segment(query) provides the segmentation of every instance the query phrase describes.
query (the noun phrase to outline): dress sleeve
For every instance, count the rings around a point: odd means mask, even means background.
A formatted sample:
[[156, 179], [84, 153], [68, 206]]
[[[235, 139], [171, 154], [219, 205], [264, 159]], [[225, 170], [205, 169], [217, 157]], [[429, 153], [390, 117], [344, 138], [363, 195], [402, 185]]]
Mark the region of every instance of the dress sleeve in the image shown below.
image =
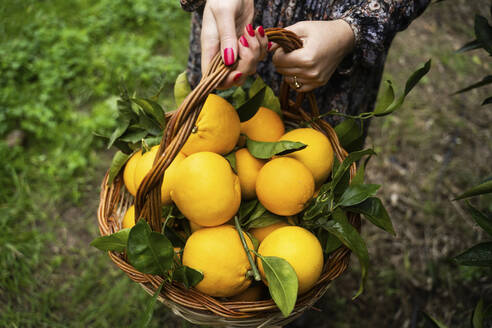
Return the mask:
[[180, 0], [180, 3], [183, 10], [190, 12], [196, 11], [198, 9], [204, 6], [206, 1], [207, 0]]
[[396, 33], [403, 30], [408, 27], [410, 23], [424, 11], [431, 0], [362, 0], [359, 5], [348, 6], [340, 11], [332, 13], [332, 19], [342, 19], [350, 25], [355, 35], [355, 46], [352, 61], [355, 64], [359, 64], [372, 66], [378, 63], [378, 58], [386, 52], [390, 45]]

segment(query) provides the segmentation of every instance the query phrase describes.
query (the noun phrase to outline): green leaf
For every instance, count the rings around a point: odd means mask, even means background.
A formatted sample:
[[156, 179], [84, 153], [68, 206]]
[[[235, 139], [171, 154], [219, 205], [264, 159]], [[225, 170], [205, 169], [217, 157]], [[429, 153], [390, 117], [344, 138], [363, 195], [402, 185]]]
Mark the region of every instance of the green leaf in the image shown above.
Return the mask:
[[179, 107], [183, 101], [191, 91], [191, 87], [188, 81], [186, 71], [184, 71], [178, 75], [175, 82], [174, 89], [174, 98], [176, 105], [177, 109]]
[[472, 328], [483, 328], [484, 314], [484, 304], [483, 299], [480, 299], [475, 308], [472, 317]]
[[328, 254], [339, 248], [342, 244], [342, 242], [334, 235], [330, 233], [327, 238], [325, 243], [324, 250], [325, 254]]
[[113, 157], [109, 172], [108, 178], [107, 185], [111, 185], [114, 179], [128, 160], [131, 156], [131, 154], [126, 154], [120, 151], [117, 151]]
[[263, 88], [266, 88], [265, 95], [263, 101], [261, 105], [276, 112], [282, 118], [282, 112], [280, 106], [280, 100], [276, 97], [274, 92], [269, 86], [265, 84], [263, 80], [258, 76], [251, 86], [249, 90], [249, 96], [252, 97], [259, 91]]
[[238, 114], [241, 122], [243, 122], [247, 121], [253, 117], [256, 113], [261, 105], [262, 104], [265, 93], [265, 88], [263, 88], [246, 102], [238, 108], [237, 109]]
[[157, 121], [160, 126], [161, 129], [164, 129], [166, 124], [165, 112], [161, 106], [156, 102], [150, 99], [142, 98], [131, 98], [131, 101], [136, 104], [147, 114]]
[[151, 321], [153, 315], [155, 304], [165, 282], [164, 280], [159, 287], [155, 292], [148, 304], [138, 325], [138, 327], [143, 328], [148, 327]]
[[352, 185], [361, 184], [365, 183], [364, 182], [365, 170], [365, 168], [367, 165], [372, 156], [371, 155], [367, 157], [364, 162], [362, 162], [360, 166], [358, 168], [356, 174], [353, 178], [351, 182]]
[[233, 107], [237, 108], [239, 107], [247, 101], [247, 95], [243, 88], [239, 87], [237, 87], [231, 96], [232, 100], [231, 102], [233, 106]]
[[128, 120], [119, 120], [117, 123], [117, 127], [112, 134], [109, 140], [109, 142], [107, 148], [108, 149], [110, 148], [121, 135], [123, 135], [129, 126], [130, 125], [130, 121]]
[[245, 202], [241, 202], [238, 214], [239, 219], [241, 222], [256, 208], [259, 203], [257, 199], [256, 199], [249, 201]]
[[385, 80], [383, 86], [383, 90], [381, 93], [381, 95], [377, 101], [377, 103], [374, 110], [375, 113], [380, 113], [385, 111], [393, 102], [395, 98], [395, 95], [393, 86], [391, 81], [389, 80]]
[[421, 312], [425, 315], [424, 316], [428, 321], [428, 322], [432, 324], [434, 328], [449, 328], [446, 325], [434, 318], [428, 314], [424, 312]]
[[122, 252], [126, 249], [127, 245], [128, 235], [129, 237], [130, 228], [126, 228], [128, 229], [123, 229], [110, 235], [97, 237], [89, 244], [94, 247], [100, 250], [105, 251], [109, 251]]
[[254, 237], [251, 233], [244, 231], [243, 231], [250, 239], [253, 245], [253, 248], [256, 252], [257, 249], [258, 251], [259, 243], [258, 239]]
[[249, 218], [242, 224], [245, 226], [246, 226], [251, 222], [255, 220], [261, 216], [267, 211], [265, 207], [258, 201], [254, 209], [255, 210], [250, 211], [250, 213]]
[[150, 134], [154, 136], [156, 136], [162, 134], [163, 130], [160, 126], [158, 122], [154, 120], [144, 112], [140, 110], [139, 115], [139, 120], [137, 124], [135, 126], [141, 128], [145, 130]]
[[338, 208], [333, 211], [333, 220], [328, 221], [324, 217], [319, 224], [326, 230], [334, 235], [346, 246], [353, 251], [358, 258], [361, 266], [361, 280], [359, 290], [353, 298], [354, 300], [356, 298], [363, 292], [366, 280], [368, 265], [369, 267], [369, 257], [366, 245], [359, 233], [348, 221], [347, 217], [343, 210]]
[[[401, 107], [406, 97], [415, 86], [422, 78], [424, 76], [429, 72], [431, 65], [431, 60], [429, 60], [420, 68], [412, 74], [406, 82], [405, 89], [402, 95], [392, 101], [390, 105], [385, 108], [381, 106], [377, 106], [373, 113], [377, 116], [382, 116], [390, 114], [396, 110]], [[385, 98], [390, 97], [391, 91], [384, 90], [384, 100], [387, 104], [389, 98]], [[393, 86], [387, 86], [388, 88]]]
[[343, 175], [336, 185], [334, 191], [334, 195], [337, 199], [346, 191], [350, 184], [350, 170], [347, 170]]
[[472, 216], [476, 223], [491, 236], [492, 236], [492, 217], [487, 217], [487, 215], [471, 205], [469, 202], [466, 202], [468, 207], [468, 211]]
[[135, 143], [139, 142], [147, 136], [148, 132], [139, 128], [135, 128], [132, 126], [130, 126], [123, 135], [119, 137], [119, 140], [124, 142]]
[[285, 221], [285, 219], [281, 216], [272, 213], [267, 211], [261, 215], [248, 223], [248, 229], [253, 228], [260, 228], [269, 226], [273, 224]]
[[257, 158], [262, 159], [269, 159], [276, 155], [283, 155], [297, 151], [303, 149], [308, 146], [300, 142], [287, 141], [269, 142], [265, 142], [257, 141], [247, 138], [246, 146], [251, 155]]
[[492, 242], [486, 242], [475, 245], [453, 259], [460, 265], [469, 266], [492, 266]]
[[472, 40], [474, 41], [471, 41], [462, 46], [461, 48], [456, 51], [456, 53], [461, 53], [477, 49], [482, 48], [482, 44], [481, 42], [477, 40]]
[[339, 139], [340, 144], [344, 149], [348, 149], [352, 144], [356, 144], [358, 140], [362, 138], [363, 134], [362, 123], [358, 122], [352, 118], [347, 118], [342, 122], [334, 127], [336, 133]]
[[363, 202], [354, 206], [347, 208], [348, 211], [363, 214], [366, 219], [378, 227], [392, 234], [392, 235], [396, 235], [395, 231], [390, 218], [384, 206], [379, 198], [374, 197], [370, 197]]
[[352, 206], [358, 204], [362, 202], [368, 198], [374, 196], [381, 185], [371, 184], [357, 184], [355, 185], [350, 185], [345, 191], [340, 198], [338, 202], [338, 206]]
[[454, 94], [458, 94], [466, 92], [476, 88], [478, 88], [492, 83], [492, 75], [489, 75], [485, 77], [480, 81], [469, 86], [465, 88], [455, 92]]
[[479, 15], [475, 15], [475, 33], [477, 40], [481, 43], [483, 48], [491, 55], [492, 55], [492, 28], [489, 24], [487, 19], [484, 17]]
[[193, 287], [197, 284], [202, 280], [204, 276], [202, 272], [186, 266], [181, 266], [174, 270], [172, 278], [175, 281], [183, 283], [183, 285], [187, 288]]
[[285, 318], [291, 313], [295, 306], [298, 292], [298, 281], [296, 273], [290, 264], [285, 260], [281, 258], [268, 256], [266, 257], [260, 257], [270, 293], [274, 301], [284, 316]]
[[141, 218], [134, 227], [130, 230], [128, 241], [127, 252], [129, 262], [138, 270], [141, 272], [149, 274], [159, 274], [165, 276], [172, 267], [174, 255], [173, 247], [169, 239], [160, 233], [152, 231], [146, 221]]
[[462, 194], [460, 195], [456, 198], [453, 200], [458, 200], [471, 197], [489, 193], [492, 193], [492, 180], [488, 180], [488, 181], [483, 182], [469, 189]]
[[236, 159], [235, 152], [234, 150], [229, 153], [225, 155], [224, 156], [224, 157], [229, 163], [233, 171], [237, 174], [237, 170]]
[[332, 188], [335, 188], [338, 183], [345, 173], [350, 167], [352, 163], [357, 161], [361, 159], [363, 156], [370, 155], [375, 155], [376, 153], [371, 149], [365, 149], [367, 150], [356, 151], [349, 154], [337, 168], [334, 167], [332, 174]]

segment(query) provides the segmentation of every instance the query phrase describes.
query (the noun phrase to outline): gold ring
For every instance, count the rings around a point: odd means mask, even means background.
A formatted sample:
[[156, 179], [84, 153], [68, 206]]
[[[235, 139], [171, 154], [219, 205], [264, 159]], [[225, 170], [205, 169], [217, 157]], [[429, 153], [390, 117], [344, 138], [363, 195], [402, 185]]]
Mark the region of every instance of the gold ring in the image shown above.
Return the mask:
[[293, 80], [294, 85], [296, 89], [300, 89], [302, 87], [302, 83], [301, 83], [297, 80], [297, 76], [294, 75]]

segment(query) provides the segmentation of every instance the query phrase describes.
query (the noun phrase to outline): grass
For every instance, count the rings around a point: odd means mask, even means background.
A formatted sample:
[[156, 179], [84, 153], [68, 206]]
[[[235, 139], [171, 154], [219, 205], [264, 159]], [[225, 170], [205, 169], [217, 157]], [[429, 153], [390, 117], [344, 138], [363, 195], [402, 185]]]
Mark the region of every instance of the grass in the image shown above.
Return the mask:
[[[153, 1], [101, 1], [79, 0], [74, 2], [54, 1], [1, 2], [0, 10], [8, 19], [0, 24], [0, 45], [9, 60], [0, 65], [4, 78], [0, 82], [0, 266], [5, 269], [0, 272], [0, 327], [133, 327], [150, 297], [111, 263], [107, 255], [87, 245], [98, 233], [95, 219], [100, 181], [112, 157], [91, 134], [93, 130], [109, 128], [114, 118], [114, 99], [122, 78], [130, 88], [147, 89], [162, 72], [168, 72], [168, 80], [184, 67], [189, 17], [179, 13], [177, 1], [156, 6]], [[398, 35], [390, 51], [384, 76], [400, 87], [410, 72], [432, 56], [433, 62], [431, 73], [410, 95], [400, 113], [373, 121], [367, 143], [374, 146], [379, 155], [371, 161], [368, 170], [370, 180], [383, 185], [382, 196], [393, 218], [397, 233], [396, 239], [368, 225], [363, 227], [372, 262], [367, 291], [354, 303], [350, 300], [357, 289], [359, 274], [356, 260], [352, 262], [351, 270], [336, 282], [317, 306], [322, 312], [312, 310], [288, 327], [425, 327], [418, 312], [424, 310], [452, 326], [465, 326], [472, 308], [481, 295], [491, 304], [490, 270], [457, 267], [448, 258], [485, 237], [464, 212], [461, 203], [451, 201], [452, 197], [491, 173], [492, 145], [489, 125], [492, 120], [489, 108], [479, 106], [490, 88], [450, 97], [452, 92], [480, 79], [491, 71], [490, 58], [478, 52], [457, 55], [453, 51], [472, 38], [473, 15], [489, 4], [485, 1], [455, 0], [434, 5], [406, 31]], [[173, 315], [162, 305], [158, 305], [150, 327], [182, 327], [191, 326]], [[57, 77], [66, 73], [61, 68], [78, 73], [59, 82]], [[54, 39], [50, 33], [56, 33], [60, 26], [64, 27], [62, 35]], [[67, 50], [74, 42], [79, 52], [73, 53]], [[66, 58], [78, 59], [65, 67]], [[20, 139], [16, 141], [14, 131], [21, 131]], [[34, 70], [30, 63], [38, 63], [39, 72]], [[46, 33], [32, 35], [41, 28]], [[37, 29], [29, 29], [31, 21]]]

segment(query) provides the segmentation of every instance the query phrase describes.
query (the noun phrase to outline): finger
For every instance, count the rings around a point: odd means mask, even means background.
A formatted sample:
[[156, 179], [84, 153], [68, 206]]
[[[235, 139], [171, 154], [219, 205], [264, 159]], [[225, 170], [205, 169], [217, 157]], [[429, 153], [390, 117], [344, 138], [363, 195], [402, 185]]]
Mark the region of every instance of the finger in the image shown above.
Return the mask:
[[237, 38], [235, 28], [235, 20], [233, 12], [229, 11], [220, 11], [216, 13], [214, 11], [214, 16], [217, 26], [220, 42], [220, 49], [222, 58], [226, 66], [234, 65], [237, 57]]
[[213, 58], [219, 50], [219, 37], [216, 25], [215, 19], [209, 8], [207, 6], [204, 11], [202, 26], [201, 35], [201, 64], [202, 74], [205, 74], [207, 68], [209, 64]]
[[316, 79], [316, 74], [315, 74], [309, 70], [304, 69], [306, 68], [296, 67], [276, 67], [277, 72], [285, 76], [293, 76], [295, 75], [306, 80]]
[[306, 61], [306, 58], [308, 58], [305, 48], [301, 48], [290, 52], [285, 54], [284, 49], [280, 48], [275, 51], [272, 60], [277, 69], [281, 67], [291, 67], [295, 66], [300, 67], [306, 67], [306, 65], [310, 61]]
[[259, 26], [256, 30], [256, 35], [260, 45], [260, 58], [259, 56], [260, 61], [264, 59], [266, 57], [268, 49], [268, 43], [269, 43], [268, 39], [265, 34], [264, 28], [261, 26]]
[[253, 57], [259, 59], [261, 53], [259, 40], [258, 39], [256, 33], [251, 24], [247, 24], [244, 30], [244, 34], [243, 35], [248, 44], [248, 47], [252, 53]]
[[311, 91], [319, 87], [319, 85], [308, 80], [307, 81], [302, 79], [302, 78], [297, 77], [296, 79], [297, 81], [297, 85], [293, 76], [285, 76], [285, 81], [289, 84], [291, 88], [297, 92], [306, 92]]
[[217, 89], [226, 89], [230, 88], [235, 85], [239, 85], [239, 83], [244, 83], [244, 79], [246, 78], [246, 75], [242, 73], [242, 72], [238, 70], [233, 70], [235, 71], [230, 72], [226, 79], [223, 82]]

